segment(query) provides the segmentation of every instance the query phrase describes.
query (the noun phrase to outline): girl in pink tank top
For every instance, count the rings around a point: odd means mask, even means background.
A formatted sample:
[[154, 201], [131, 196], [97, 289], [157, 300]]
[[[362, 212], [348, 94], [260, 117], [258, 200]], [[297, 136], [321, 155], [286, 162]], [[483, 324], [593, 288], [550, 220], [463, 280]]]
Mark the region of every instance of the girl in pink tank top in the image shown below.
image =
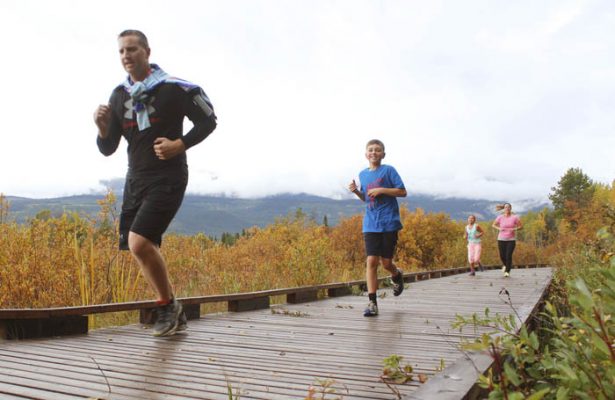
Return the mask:
[[470, 270], [471, 268], [470, 276], [475, 276], [475, 266], [482, 270], [482, 267], [480, 263], [481, 250], [482, 250], [481, 242], [481, 238], [484, 232], [480, 226], [476, 222], [476, 218], [473, 214], [468, 217], [468, 223], [465, 228], [464, 238], [468, 241], [468, 260], [470, 264]]

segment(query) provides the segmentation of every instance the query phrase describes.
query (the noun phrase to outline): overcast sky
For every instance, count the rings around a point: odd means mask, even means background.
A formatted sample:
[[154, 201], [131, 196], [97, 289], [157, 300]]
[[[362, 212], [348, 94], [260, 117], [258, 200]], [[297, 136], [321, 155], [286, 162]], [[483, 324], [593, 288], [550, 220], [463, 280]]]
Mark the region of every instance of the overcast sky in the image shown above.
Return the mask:
[[148, 36], [152, 50], [150, 59], [171, 74], [201, 85], [214, 103], [219, 126], [209, 138], [187, 152], [190, 169], [189, 192], [254, 197], [286, 192], [302, 192], [331, 197], [346, 196], [346, 186], [367, 164], [363, 150], [368, 139], [379, 138], [387, 145], [385, 163], [395, 166], [411, 193], [509, 200], [544, 199], [569, 167], [579, 167], [596, 181], [611, 183], [615, 176], [615, 1], [420, 1], [333, 0], [157, 1], [46, 1], [0, 1], [0, 33], [2, 61], [0, 192], [10, 196], [52, 197], [105, 190], [101, 181], [124, 177], [127, 163], [125, 142], [110, 158], [100, 154], [94, 142], [97, 132], [91, 116], [98, 103], [106, 103], [113, 88], [125, 78], [117, 50], [117, 34], [127, 28], [143, 30]]

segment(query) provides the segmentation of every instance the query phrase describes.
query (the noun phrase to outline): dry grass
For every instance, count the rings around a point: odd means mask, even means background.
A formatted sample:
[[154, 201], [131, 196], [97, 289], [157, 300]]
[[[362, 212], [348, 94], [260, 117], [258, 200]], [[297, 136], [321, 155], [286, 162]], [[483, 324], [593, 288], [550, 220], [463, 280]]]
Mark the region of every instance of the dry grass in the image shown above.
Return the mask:
[[[22, 225], [11, 222], [6, 203], [0, 205], [0, 308], [28, 308], [82, 305], [146, 300], [154, 297], [130, 254], [117, 249], [117, 217], [114, 194], [109, 193], [106, 199], [100, 201], [101, 213], [92, 219], [68, 213], [58, 218], [42, 215]], [[172, 234], [165, 236], [162, 248], [177, 295], [181, 297], [243, 292], [362, 279], [364, 275], [364, 257], [360, 215], [345, 219], [337, 227], [329, 228], [317, 224], [304, 215], [299, 214], [278, 221], [262, 229], [253, 228], [229, 247], [204, 235], [185, 236]], [[462, 237], [463, 225], [453, 221], [441, 214], [426, 214], [421, 211], [413, 212], [403, 209], [402, 216], [405, 229], [401, 231], [398, 252], [398, 264], [407, 271], [465, 265], [465, 245]], [[91, 317], [93, 326], [113, 325], [136, 321], [134, 312]], [[517, 262], [536, 262], [538, 250], [530, 244], [520, 243], [515, 254]], [[487, 235], [483, 251], [485, 264], [498, 262], [495, 239]], [[204, 304], [200, 309], [203, 313], [225, 311], [223, 304]], [[284, 302], [284, 299], [272, 299], [272, 303]]]

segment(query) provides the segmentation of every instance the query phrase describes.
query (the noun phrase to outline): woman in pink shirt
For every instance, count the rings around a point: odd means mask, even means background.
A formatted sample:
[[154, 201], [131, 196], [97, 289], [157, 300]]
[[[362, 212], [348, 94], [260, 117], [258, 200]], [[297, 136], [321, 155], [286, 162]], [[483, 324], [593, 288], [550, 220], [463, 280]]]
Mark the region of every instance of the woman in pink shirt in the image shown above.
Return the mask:
[[498, 247], [501, 260], [504, 264], [502, 268], [505, 277], [509, 277], [512, 266], [512, 255], [514, 251], [516, 243], [516, 231], [522, 229], [522, 223], [517, 215], [512, 214], [512, 207], [510, 203], [504, 203], [506, 204], [496, 206], [496, 211], [504, 210], [504, 213], [498, 216], [493, 223], [492, 226], [499, 231], [497, 241], [498, 239]]

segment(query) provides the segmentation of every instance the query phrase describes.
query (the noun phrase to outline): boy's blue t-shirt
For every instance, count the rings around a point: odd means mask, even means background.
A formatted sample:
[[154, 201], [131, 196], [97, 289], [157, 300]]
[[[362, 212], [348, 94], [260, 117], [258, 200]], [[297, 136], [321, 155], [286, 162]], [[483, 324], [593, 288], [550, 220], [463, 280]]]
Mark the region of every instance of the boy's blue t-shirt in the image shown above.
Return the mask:
[[382, 165], [375, 170], [371, 171], [367, 168], [359, 173], [360, 186], [360, 191], [365, 195], [366, 210], [363, 221], [363, 232], [388, 232], [400, 230], [402, 227], [397, 199], [396, 197], [381, 195], [375, 198], [370, 198], [367, 194], [369, 189], [381, 187], [388, 188], [396, 188], [405, 189], [403, 182], [395, 168], [389, 165]]

